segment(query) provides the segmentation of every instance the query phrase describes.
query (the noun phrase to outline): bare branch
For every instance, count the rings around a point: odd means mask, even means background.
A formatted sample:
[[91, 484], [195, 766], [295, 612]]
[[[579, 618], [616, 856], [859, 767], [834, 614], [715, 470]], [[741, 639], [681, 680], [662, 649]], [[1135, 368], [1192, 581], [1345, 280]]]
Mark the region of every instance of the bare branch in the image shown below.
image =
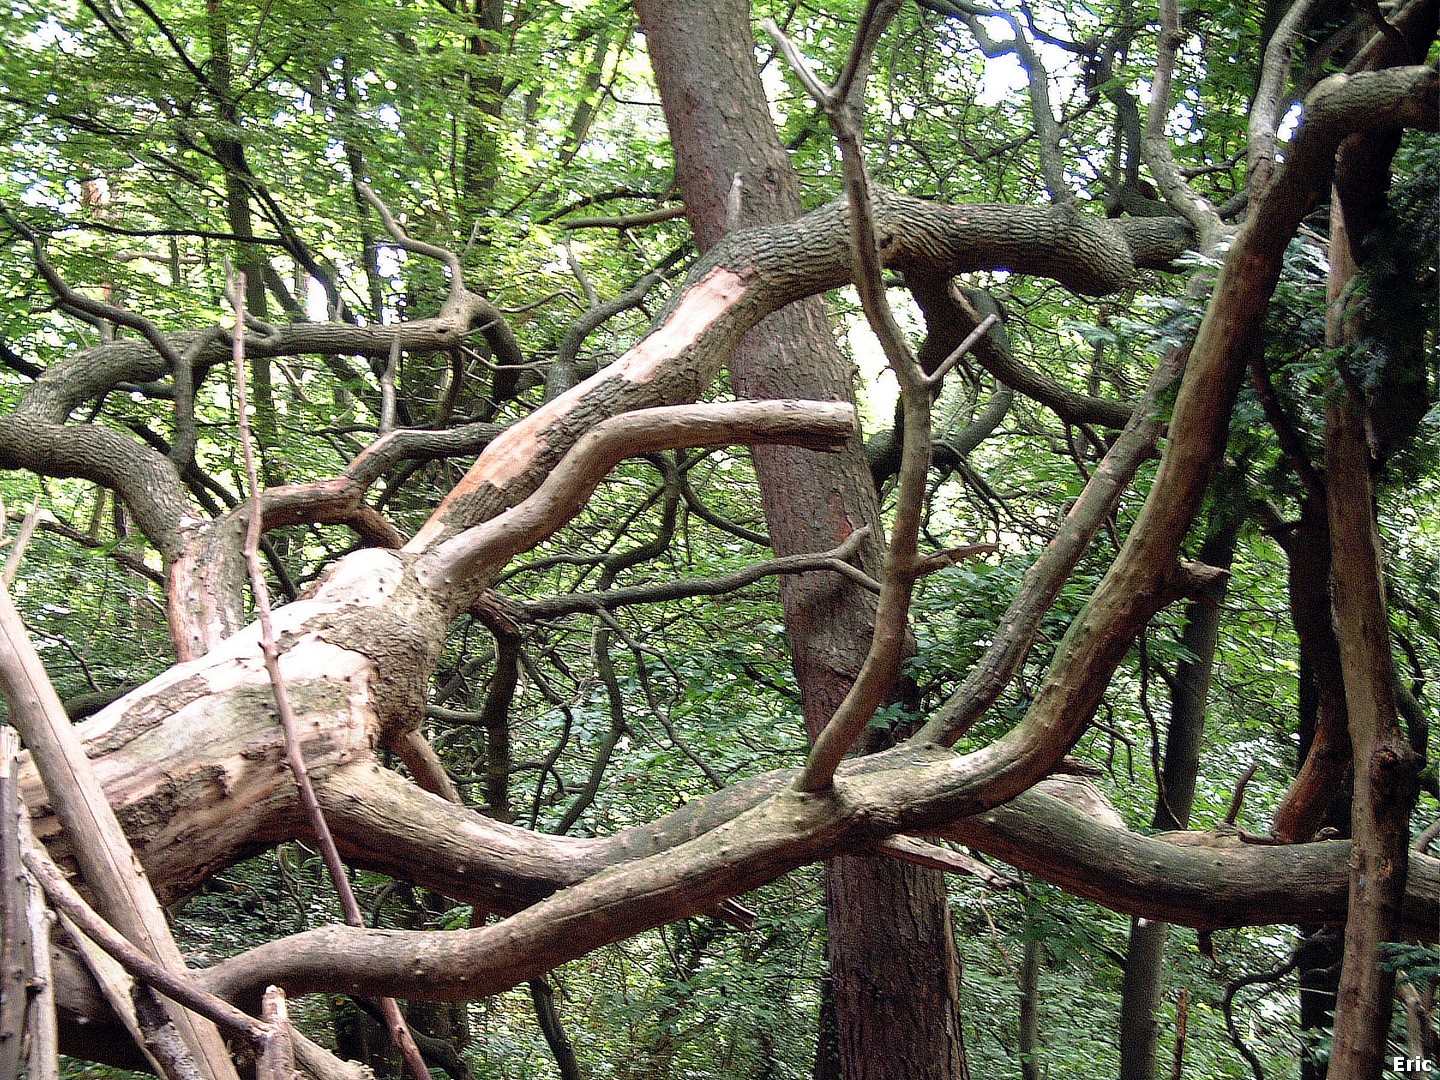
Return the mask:
[[946, 374], [967, 355], [999, 320], [999, 315], [992, 313], [985, 317], [975, 329], [949, 354], [926, 380], [932, 389], [936, 389], [941, 385]]
[[1161, 29], [1158, 42], [1156, 65], [1152, 81], [1153, 93], [1146, 119], [1142, 142], [1145, 159], [1167, 203], [1189, 221], [1199, 235], [1201, 252], [1211, 253], [1225, 232], [1226, 227], [1210, 203], [1194, 191], [1185, 181], [1178, 170], [1169, 138], [1165, 131], [1171, 104], [1171, 88], [1178, 51], [1185, 39], [1180, 20], [1178, 0], [1160, 0]]
[[262, 999], [263, 1016], [270, 1031], [262, 1044], [256, 1066], [256, 1080], [292, 1080], [295, 1072], [295, 1054], [287, 1003], [283, 990], [273, 985], [266, 989]]
[[388, 207], [367, 183], [355, 179], [356, 188], [377, 213], [387, 233], [406, 251], [435, 259], [446, 267], [449, 276], [450, 302], [460, 302], [466, 290], [463, 277], [463, 268], [457, 255], [448, 249], [411, 237], [395, 218]]
[[[962, 11], [958, 13], [977, 40], [984, 55], [993, 58], [1012, 52], [1026, 73], [1031, 116], [1037, 136], [1041, 169], [1047, 191], [1055, 202], [1062, 205], [1076, 203], [1075, 193], [1066, 178], [1062, 145], [1063, 129], [1056, 119], [1051, 101], [1048, 72], [1041, 57], [1022, 30], [1017, 20], [1007, 12], [998, 9], [979, 12]], [[987, 17], [1001, 18], [1009, 25], [1013, 36], [1009, 41], [998, 41], [988, 34], [982, 20]]]
[[701, 596], [715, 596], [732, 592], [770, 576], [829, 570], [841, 574], [872, 592], [880, 592], [880, 584], [849, 562], [868, 535], [868, 529], [863, 527], [851, 534], [842, 544], [827, 552], [787, 556], [761, 562], [729, 574], [703, 579], [664, 581], [609, 590], [521, 602], [514, 605], [515, 615], [529, 621], [582, 612], [597, 613], [627, 606]]
[[775, 443], [834, 450], [854, 428], [854, 410], [846, 405], [821, 402], [743, 402], [663, 407], [622, 414], [598, 424], [578, 440], [529, 498], [519, 505], [438, 545], [422, 557], [416, 568], [417, 576], [426, 586], [446, 591], [485, 571], [495, 572], [518, 553], [532, 548], [575, 515], [611, 468], [625, 457], [671, 449], [739, 443]]
[[686, 211], [683, 206], [657, 208], [653, 210], [625, 215], [580, 217], [561, 220], [557, 224], [560, 229], [570, 230], [611, 228], [621, 230], [636, 228], [684, 217]]
[[[8, 588], [13, 584], [26, 550], [39, 521], [39, 498], [38, 496], [30, 511], [26, 513], [0, 576], [0, 588]], [[0, 541], [3, 541], [4, 518], [3, 505], [0, 505]], [[5, 546], [5, 542], [0, 542], [0, 549]]]
[[1248, 191], [1251, 198], [1258, 196], [1268, 185], [1275, 163], [1282, 98], [1288, 80], [1293, 49], [1308, 21], [1313, 0], [1295, 0], [1276, 26], [1265, 52], [1259, 84], [1249, 118], [1248, 147]]

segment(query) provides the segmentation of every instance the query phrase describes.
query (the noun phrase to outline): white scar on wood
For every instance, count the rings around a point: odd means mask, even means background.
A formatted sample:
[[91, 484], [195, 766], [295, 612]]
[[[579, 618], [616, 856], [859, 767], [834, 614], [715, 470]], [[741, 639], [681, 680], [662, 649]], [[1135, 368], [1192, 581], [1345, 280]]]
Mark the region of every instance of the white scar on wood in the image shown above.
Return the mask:
[[487, 484], [499, 487], [525, 474], [542, 448], [542, 433], [577, 406], [591, 390], [618, 377], [637, 385], [651, 381], [670, 360], [677, 358], [707, 329], [733, 308], [745, 295], [745, 278], [734, 272], [718, 266], [688, 289], [663, 324], [615, 361], [511, 427], [488, 446], [465, 477], [459, 482], [421, 530], [405, 547], [406, 551], [422, 551], [441, 533], [446, 510], [454, 500]]

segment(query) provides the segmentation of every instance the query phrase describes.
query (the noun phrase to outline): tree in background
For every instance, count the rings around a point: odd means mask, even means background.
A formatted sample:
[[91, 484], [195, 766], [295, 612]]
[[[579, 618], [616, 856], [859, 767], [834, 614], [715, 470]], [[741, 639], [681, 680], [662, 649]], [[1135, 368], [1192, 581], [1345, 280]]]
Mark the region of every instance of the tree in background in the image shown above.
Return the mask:
[[[1440, 879], [1416, 800], [1428, 791], [1425, 672], [1435, 664], [1435, 202], [1433, 2], [1372, 11], [1303, 3], [1261, 11], [878, 4], [778, 11], [768, 34], [742, 2], [343, 8], [217, 2], [9, 11], [0, 98], [4, 142], [0, 446], [18, 617], [6, 624], [0, 681], [29, 747], [19, 783], [41, 842], [131, 939], [168, 931], [96, 876], [127, 861], [122, 839], [76, 811], [43, 733], [78, 733], [94, 774], [161, 902], [184, 904], [177, 933], [215, 962], [171, 975], [258, 1016], [263, 989], [346, 996], [328, 1015], [341, 1055], [397, 1067], [378, 1030], [407, 1012], [419, 1056], [453, 1075], [502, 1075], [510, 1024], [463, 1006], [525, 983], [550, 1070], [562, 1076], [953, 1076], [1096, 1066], [1153, 1077], [1161, 1044], [1208, 1076], [1299, 1062], [1305, 1076], [1373, 1077], [1390, 1054], [1433, 1056], [1433, 987], [1418, 940], [1434, 940]], [[139, 1065], [88, 947], [57, 953], [63, 1045], [77, 1055]], [[1256, 1041], [1234, 1017], [1255, 987], [1299, 987], [1305, 1028]], [[1189, 973], [1174, 1007], [1161, 979], [1166, 923], [1197, 928], [1217, 970]], [[358, 902], [338, 914], [309, 853], [330, 833]], [[1124, 1000], [1114, 1051], [1085, 1046], [1091, 1000]], [[203, 1024], [175, 1013], [202, 1072], [233, 1068]], [[235, 361], [247, 375], [257, 500], [241, 464]], [[212, 1007], [245, 1059], [269, 1029]], [[1301, 925], [1304, 942], [1273, 934], [1206, 945], [1220, 928]], [[339, 1077], [348, 1067], [301, 1035], [300, 1068]], [[1080, 958], [1092, 985], [1068, 998], [1045, 974]], [[1102, 917], [1075, 897], [1136, 918], [1127, 956]], [[868, 369], [878, 352], [900, 388], [893, 411]], [[283, 600], [263, 628], [249, 578]], [[31, 643], [78, 721], [63, 722]], [[1155, 715], [1159, 685], [1171, 698], [1168, 736]]]

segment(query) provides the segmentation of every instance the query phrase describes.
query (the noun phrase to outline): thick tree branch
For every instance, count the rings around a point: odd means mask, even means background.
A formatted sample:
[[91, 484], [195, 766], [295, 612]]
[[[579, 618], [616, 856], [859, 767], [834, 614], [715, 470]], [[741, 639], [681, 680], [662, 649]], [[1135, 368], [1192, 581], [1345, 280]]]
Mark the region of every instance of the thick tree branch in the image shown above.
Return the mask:
[[626, 457], [664, 450], [736, 443], [776, 443], [834, 450], [853, 429], [855, 415], [849, 406], [816, 402], [736, 402], [707, 405], [672, 406], [622, 414], [602, 422], [580, 438], [531, 496], [514, 508], [458, 535], [428, 552], [417, 564], [418, 580], [430, 588], [453, 589], [475, 576], [497, 573], [513, 556], [538, 544], [576, 514], [611, 468]]
[[1175, 161], [1170, 139], [1166, 131], [1171, 105], [1171, 89], [1178, 52], [1186, 39], [1181, 24], [1178, 0], [1159, 0], [1161, 25], [1155, 70], [1152, 80], [1152, 98], [1146, 116], [1142, 142], [1145, 159], [1167, 203], [1188, 220], [1198, 234], [1200, 250], [1207, 254], [1214, 251], [1226, 228], [1212, 205], [1192, 189], [1182, 176]]
[[[180, 972], [185, 966], [160, 906], [91, 767], [80, 738], [69, 721], [6, 589], [0, 589], [0, 686], [10, 703], [12, 721], [30, 750], [85, 877], [105, 905], [109, 919], [161, 964]], [[237, 1080], [234, 1068], [215, 1027], [177, 1007], [170, 1015], [206, 1076], [214, 1080]]]
[[[245, 1001], [269, 980], [297, 993], [342, 988], [354, 993], [380, 988], [409, 997], [464, 1000], [497, 992], [601, 945], [704, 909], [773, 877], [781, 868], [874, 842], [872, 812], [886, 802], [897, 771], [913, 776], [928, 770], [918, 767], [909, 770], [851, 770], [836, 791], [815, 796], [783, 791], [765, 797], [694, 840], [596, 873], [490, 928], [442, 933], [322, 929], [267, 944], [206, 971], [207, 987], [229, 999]], [[1032, 792], [1001, 808], [946, 828], [920, 825], [1044, 874], [1073, 891], [1148, 917], [1199, 927], [1343, 917], [1349, 843], [1336, 842], [1288, 847], [1227, 844], [1199, 833], [1149, 839], [1101, 824], [1057, 799]], [[1410, 928], [1435, 930], [1440, 862], [1416, 858], [1418, 878], [1406, 896]], [[942, 757], [929, 770], [945, 771]]]

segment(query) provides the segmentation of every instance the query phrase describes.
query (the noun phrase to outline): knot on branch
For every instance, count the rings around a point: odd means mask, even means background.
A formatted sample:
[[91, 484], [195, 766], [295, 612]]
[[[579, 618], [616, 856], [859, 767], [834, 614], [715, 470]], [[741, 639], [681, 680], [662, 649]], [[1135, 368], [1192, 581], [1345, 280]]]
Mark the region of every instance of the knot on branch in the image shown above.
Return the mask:
[[1169, 574], [1163, 591], [1168, 600], [1188, 599], [1203, 604], [1214, 606], [1218, 604], [1220, 591], [1228, 581], [1230, 574], [1229, 570], [1197, 562], [1180, 562], [1175, 564]]

